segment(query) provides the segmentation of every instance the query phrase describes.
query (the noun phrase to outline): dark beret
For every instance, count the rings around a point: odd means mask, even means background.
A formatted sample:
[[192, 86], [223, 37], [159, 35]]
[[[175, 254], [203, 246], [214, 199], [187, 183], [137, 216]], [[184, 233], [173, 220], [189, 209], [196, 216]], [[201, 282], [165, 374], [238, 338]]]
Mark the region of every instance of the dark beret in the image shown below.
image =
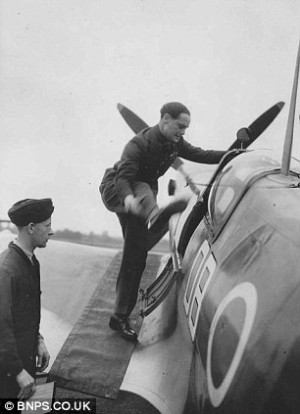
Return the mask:
[[54, 208], [51, 198], [47, 198], [43, 199], [25, 199], [18, 202], [13, 205], [8, 211], [8, 215], [12, 223], [20, 227], [28, 225], [30, 223], [39, 223], [44, 221], [50, 218], [53, 212]]

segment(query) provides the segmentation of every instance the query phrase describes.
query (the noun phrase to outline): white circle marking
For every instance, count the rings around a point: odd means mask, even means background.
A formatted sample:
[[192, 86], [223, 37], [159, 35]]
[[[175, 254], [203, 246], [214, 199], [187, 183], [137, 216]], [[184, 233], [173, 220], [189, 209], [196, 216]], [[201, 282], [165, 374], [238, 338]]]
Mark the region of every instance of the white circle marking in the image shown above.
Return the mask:
[[[244, 282], [234, 287], [222, 301], [219, 306], [215, 314], [211, 325], [208, 342], [207, 365], [207, 379], [209, 396], [212, 404], [214, 407], [218, 407], [222, 402], [225, 397], [237, 370], [246, 347], [247, 343], [253, 324], [256, 313], [257, 305], [257, 292], [255, 286], [249, 282]], [[217, 324], [224, 310], [231, 302], [239, 297], [245, 301], [246, 311], [244, 323], [237, 347], [228, 370], [220, 386], [216, 388], [213, 383], [211, 370], [212, 344]]]

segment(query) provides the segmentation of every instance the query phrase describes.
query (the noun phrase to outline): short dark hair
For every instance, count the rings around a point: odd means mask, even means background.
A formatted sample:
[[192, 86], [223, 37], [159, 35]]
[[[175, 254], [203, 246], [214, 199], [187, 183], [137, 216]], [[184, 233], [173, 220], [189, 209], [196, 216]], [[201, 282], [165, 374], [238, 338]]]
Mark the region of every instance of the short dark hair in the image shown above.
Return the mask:
[[184, 113], [190, 115], [190, 112], [186, 106], [178, 102], [171, 102], [164, 104], [160, 111], [161, 115], [161, 119], [167, 112], [173, 119], [177, 119], [181, 113]]

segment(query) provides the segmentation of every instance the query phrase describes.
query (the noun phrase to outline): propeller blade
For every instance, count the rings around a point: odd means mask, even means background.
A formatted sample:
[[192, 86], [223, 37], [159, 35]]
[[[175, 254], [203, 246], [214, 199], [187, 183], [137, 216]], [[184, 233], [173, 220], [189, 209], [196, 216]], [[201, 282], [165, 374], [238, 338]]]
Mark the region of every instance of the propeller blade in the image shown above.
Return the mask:
[[[249, 141], [243, 143], [243, 149], [247, 148], [251, 143], [255, 141], [260, 134], [267, 128], [276, 117], [284, 106], [284, 102], [279, 102], [270, 108], [266, 111], [259, 117], [248, 127], [251, 131], [251, 136]], [[202, 194], [201, 195], [205, 202], [207, 202], [210, 191], [212, 185], [215, 181], [220, 172], [228, 162], [233, 158], [231, 156], [228, 152], [222, 159]], [[240, 140], [235, 140], [228, 150], [229, 151], [240, 148]]]
[[135, 134], [137, 134], [142, 130], [148, 127], [148, 125], [140, 118], [133, 112], [122, 104], [118, 103], [117, 107], [121, 115], [125, 121]]
[[[280, 112], [284, 106], [284, 102], [279, 102], [274, 105], [257, 118], [255, 121], [250, 124], [248, 128], [251, 130], [251, 136], [249, 141], [244, 143], [243, 148], [245, 149], [257, 139], [266, 129], [270, 125]], [[237, 138], [233, 143], [227, 150], [238, 149], [240, 146], [240, 142]]]
[[[284, 105], [284, 102], [279, 102], [274, 105], [257, 118], [254, 122], [252, 122], [248, 128], [251, 130], [251, 134], [249, 142], [243, 142], [243, 148], [245, 149], [258, 138], [277, 116], [280, 112]], [[128, 108], [118, 102], [117, 107], [121, 115], [130, 128], [137, 134], [143, 129], [149, 127], [144, 121]], [[192, 180], [184, 170], [182, 161], [178, 157], [172, 165], [173, 169], [180, 171], [191, 188], [191, 190], [199, 196], [200, 192], [194, 184]], [[240, 148], [241, 140], [236, 139], [228, 149], [228, 151]], [[216, 176], [219, 169], [217, 169], [216, 173], [212, 178], [210, 183], [212, 183]]]

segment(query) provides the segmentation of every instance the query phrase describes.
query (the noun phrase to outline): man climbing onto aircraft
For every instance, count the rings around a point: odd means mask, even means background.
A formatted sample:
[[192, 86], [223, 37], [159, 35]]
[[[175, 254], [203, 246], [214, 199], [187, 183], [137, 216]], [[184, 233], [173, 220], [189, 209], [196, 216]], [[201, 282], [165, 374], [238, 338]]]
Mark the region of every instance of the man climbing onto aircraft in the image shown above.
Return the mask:
[[40, 270], [39, 263], [34, 254], [35, 247], [44, 248], [53, 232], [51, 226], [51, 217], [54, 207], [50, 198], [40, 200], [32, 199], [22, 200], [16, 203], [9, 209], [8, 214], [11, 220], [17, 227], [18, 235], [15, 241], [11, 242], [6, 250], [0, 254], [0, 385], [0, 398], [17, 398], [21, 400], [27, 399], [35, 391], [35, 376], [36, 370], [43, 371], [48, 365], [50, 357], [42, 336], [39, 332], [40, 316]]
[[[104, 203], [108, 210], [116, 213], [121, 224], [124, 240], [123, 256], [116, 287], [116, 298], [114, 312], [110, 319], [109, 325], [111, 329], [118, 331], [122, 337], [131, 340], [137, 340], [137, 334], [131, 326], [129, 317], [136, 303], [141, 276], [145, 268], [148, 248], [148, 224], [153, 225], [161, 213], [157, 205], [156, 200], [158, 189], [158, 178], [165, 173], [178, 156], [197, 163], [214, 164], [219, 163], [225, 151], [204, 150], [193, 146], [183, 138], [184, 134], [190, 123], [190, 111], [182, 103], [172, 102], [164, 105], [161, 110], [161, 118], [157, 125], [144, 129], [128, 142], [124, 149], [120, 159], [113, 167], [106, 170], [100, 186], [100, 192]], [[176, 200], [168, 206], [168, 218], [172, 214], [183, 210], [186, 206], [186, 200]]]

